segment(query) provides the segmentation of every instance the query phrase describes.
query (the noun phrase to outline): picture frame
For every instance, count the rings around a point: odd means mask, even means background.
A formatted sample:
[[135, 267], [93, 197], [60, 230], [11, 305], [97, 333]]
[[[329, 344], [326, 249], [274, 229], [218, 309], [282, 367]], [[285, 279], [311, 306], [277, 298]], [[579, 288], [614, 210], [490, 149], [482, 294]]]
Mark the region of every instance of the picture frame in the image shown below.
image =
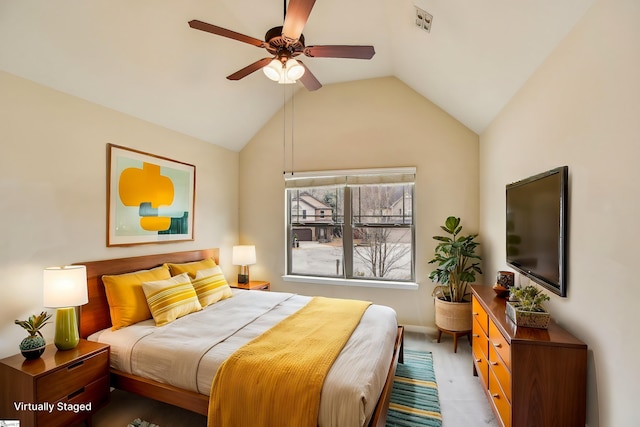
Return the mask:
[[194, 240], [195, 176], [195, 166], [187, 163], [113, 144], [107, 144], [108, 149], [107, 208], [107, 246], [121, 246]]

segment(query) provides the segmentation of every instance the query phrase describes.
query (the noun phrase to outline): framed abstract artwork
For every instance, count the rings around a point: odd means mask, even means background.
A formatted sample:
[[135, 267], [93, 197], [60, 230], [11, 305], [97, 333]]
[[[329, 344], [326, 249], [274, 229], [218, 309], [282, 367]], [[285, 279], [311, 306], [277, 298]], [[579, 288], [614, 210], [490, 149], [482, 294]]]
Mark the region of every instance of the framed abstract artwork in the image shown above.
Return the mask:
[[107, 246], [117, 246], [194, 240], [195, 166], [163, 157], [115, 145], [108, 143], [107, 228]]

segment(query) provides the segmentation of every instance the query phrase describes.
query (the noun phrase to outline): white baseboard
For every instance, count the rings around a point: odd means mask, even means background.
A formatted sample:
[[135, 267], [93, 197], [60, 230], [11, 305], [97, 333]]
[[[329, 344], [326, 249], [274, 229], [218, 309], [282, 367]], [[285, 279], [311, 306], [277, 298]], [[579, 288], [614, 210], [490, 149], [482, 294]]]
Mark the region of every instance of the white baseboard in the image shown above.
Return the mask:
[[407, 325], [407, 324], [404, 325], [405, 331], [410, 332], [421, 333], [431, 335], [437, 335], [438, 331], [438, 329], [434, 326]]

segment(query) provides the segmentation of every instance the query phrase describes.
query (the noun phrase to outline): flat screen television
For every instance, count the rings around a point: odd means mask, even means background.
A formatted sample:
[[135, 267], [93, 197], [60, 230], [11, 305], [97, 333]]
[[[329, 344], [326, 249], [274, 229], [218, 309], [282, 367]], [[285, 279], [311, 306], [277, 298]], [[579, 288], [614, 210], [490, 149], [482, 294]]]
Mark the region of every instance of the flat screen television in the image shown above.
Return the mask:
[[567, 290], [567, 265], [568, 211], [568, 166], [562, 166], [507, 185], [506, 190], [506, 258], [507, 264], [555, 294], [565, 297]]

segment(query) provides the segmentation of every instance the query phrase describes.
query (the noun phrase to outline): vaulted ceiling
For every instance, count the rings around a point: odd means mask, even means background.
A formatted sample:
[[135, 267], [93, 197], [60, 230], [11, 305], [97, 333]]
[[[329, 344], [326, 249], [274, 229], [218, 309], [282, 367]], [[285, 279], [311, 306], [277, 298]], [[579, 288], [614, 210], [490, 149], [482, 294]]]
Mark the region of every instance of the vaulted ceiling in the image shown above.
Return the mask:
[[[266, 30], [283, 23], [283, 3], [279, 0], [67, 0], [45, 1], [1, 0], [0, 5], [0, 69], [58, 90], [233, 150], [240, 150], [283, 104], [283, 87], [256, 72], [239, 81], [228, 81], [226, 76], [265, 56], [263, 49], [189, 28], [187, 21], [197, 19], [263, 40]], [[304, 30], [307, 45], [339, 44], [374, 45], [376, 53], [372, 60], [306, 58], [305, 63], [323, 85], [393, 75], [439, 106], [475, 132], [480, 134], [581, 17], [595, 0], [317, 0]], [[427, 32], [415, 26], [415, 5], [433, 15], [432, 30]], [[307, 90], [298, 82], [296, 90]]]

